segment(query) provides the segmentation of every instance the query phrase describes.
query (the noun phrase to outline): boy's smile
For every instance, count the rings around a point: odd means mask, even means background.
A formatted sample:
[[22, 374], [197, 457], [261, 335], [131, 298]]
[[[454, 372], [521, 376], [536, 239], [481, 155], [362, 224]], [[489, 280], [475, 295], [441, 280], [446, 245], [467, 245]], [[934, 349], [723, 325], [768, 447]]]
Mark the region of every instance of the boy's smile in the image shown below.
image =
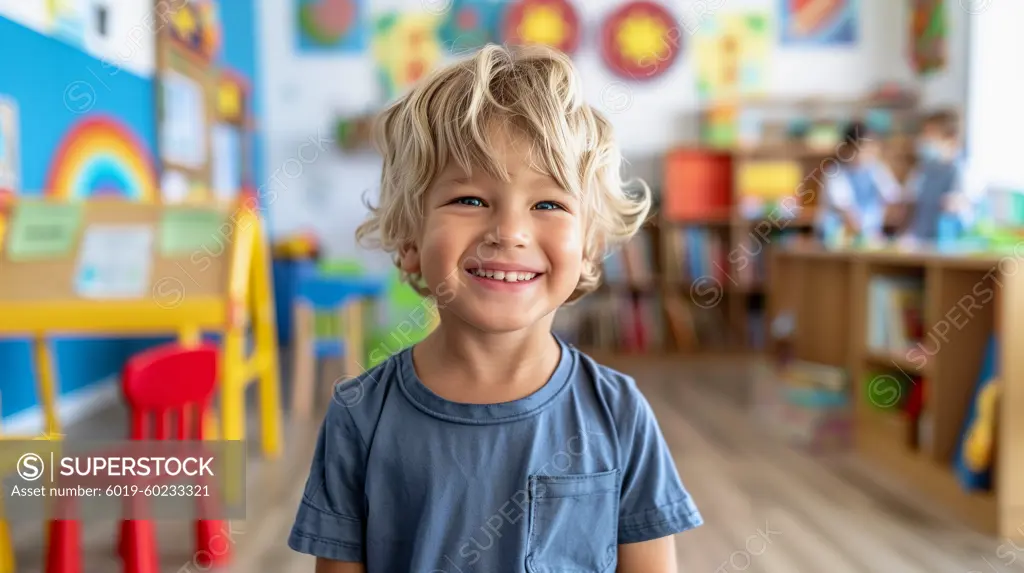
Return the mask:
[[403, 258], [403, 267], [408, 271], [420, 273], [433, 293], [449, 293], [442, 310], [475, 328], [490, 333], [518, 331], [553, 317], [553, 312], [570, 297], [580, 280], [583, 255], [583, 232], [580, 201], [560, 187], [553, 178], [536, 167], [536, 157], [527, 139], [508, 135], [505, 129], [493, 131], [488, 141], [492, 148], [491, 161], [505, 174], [489, 173], [483, 166], [474, 166], [470, 174], [453, 162], [435, 179], [427, 194], [426, 216], [420, 240]]

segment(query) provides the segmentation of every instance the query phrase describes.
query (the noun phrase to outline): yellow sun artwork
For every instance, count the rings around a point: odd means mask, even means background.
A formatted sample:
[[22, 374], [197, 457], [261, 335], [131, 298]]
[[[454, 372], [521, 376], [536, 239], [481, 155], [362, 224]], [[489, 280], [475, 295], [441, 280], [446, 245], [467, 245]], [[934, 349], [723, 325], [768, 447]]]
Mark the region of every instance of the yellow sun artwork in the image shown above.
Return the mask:
[[632, 17], [623, 23], [617, 33], [617, 41], [624, 57], [635, 62], [640, 62], [646, 59], [663, 57], [671, 49], [667, 42], [668, 28], [658, 19], [645, 15]]
[[524, 13], [522, 24], [522, 38], [524, 42], [551, 45], [559, 45], [566, 36], [565, 24], [561, 14], [551, 6], [532, 6]]

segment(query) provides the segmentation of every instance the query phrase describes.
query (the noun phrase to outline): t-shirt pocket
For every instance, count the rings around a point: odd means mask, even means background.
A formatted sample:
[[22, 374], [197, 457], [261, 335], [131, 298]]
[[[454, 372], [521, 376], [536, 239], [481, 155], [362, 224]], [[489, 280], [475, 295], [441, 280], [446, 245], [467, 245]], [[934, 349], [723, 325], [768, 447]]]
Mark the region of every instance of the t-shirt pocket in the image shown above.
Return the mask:
[[530, 507], [528, 547], [526, 565], [529, 573], [602, 573], [609, 569], [616, 561], [619, 494], [619, 469], [599, 473], [555, 476], [537, 475], [529, 477]]

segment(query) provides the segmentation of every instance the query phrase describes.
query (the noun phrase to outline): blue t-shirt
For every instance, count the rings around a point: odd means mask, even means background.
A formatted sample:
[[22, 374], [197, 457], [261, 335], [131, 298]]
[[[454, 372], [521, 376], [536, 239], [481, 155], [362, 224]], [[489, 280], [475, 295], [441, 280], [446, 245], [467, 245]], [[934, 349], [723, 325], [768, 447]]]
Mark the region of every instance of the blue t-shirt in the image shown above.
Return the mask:
[[417, 377], [408, 348], [337, 391], [320, 430], [311, 469], [288, 543], [292, 550], [334, 560], [364, 562], [368, 573], [412, 572], [421, 573], [612, 571], [617, 563], [617, 545], [654, 539], [700, 526], [702, 518], [680, 478], [649, 405], [631, 378], [601, 365], [559, 339], [562, 358], [547, 384], [526, 398], [498, 404], [478, 405], [451, 402], [430, 391]]

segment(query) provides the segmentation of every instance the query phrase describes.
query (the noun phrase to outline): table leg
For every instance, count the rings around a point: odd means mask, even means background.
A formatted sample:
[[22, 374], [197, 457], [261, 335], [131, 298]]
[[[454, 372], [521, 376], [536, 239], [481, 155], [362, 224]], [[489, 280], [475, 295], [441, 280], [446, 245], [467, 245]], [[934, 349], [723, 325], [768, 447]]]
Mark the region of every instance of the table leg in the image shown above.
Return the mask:
[[292, 315], [293, 330], [292, 343], [292, 403], [291, 408], [293, 417], [297, 419], [304, 419], [309, 417], [312, 407], [315, 372], [315, 338], [314, 327], [315, 317], [312, 308], [303, 304], [295, 304]]
[[364, 344], [362, 306], [363, 300], [356, 298], [346, 304], [341, 313], [344, 327], [345, 370], [344, 375], [348, 377], [358, 377], [362, 372], [363, 349]]
[[60, 433], [61, 429], [56, 408], [57, 383], [51, 347], [49, 342], [44, 336], [38, 335], [34, 342], [35, 356], [41, 404], [43, 408], [47, 433], [51, 435]]

